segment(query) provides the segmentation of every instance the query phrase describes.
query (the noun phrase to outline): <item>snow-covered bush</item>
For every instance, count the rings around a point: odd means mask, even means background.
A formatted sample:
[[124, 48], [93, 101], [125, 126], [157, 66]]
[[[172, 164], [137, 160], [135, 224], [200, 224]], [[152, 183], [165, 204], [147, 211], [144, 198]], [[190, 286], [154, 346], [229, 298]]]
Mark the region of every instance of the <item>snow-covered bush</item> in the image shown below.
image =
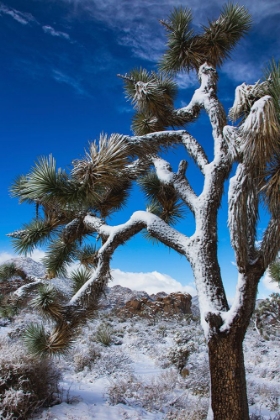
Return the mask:
[[271, 340], [276, 336], [280, 335], [280, 293], [274, 293], [266, 299], [261, 302], [255, 312], [253, 319], [256, 328], [261, 336], [266, 340]]
[[92, 366], [101, 355], [99, 350], [97, 346], [92, 345], [89, 347], [77, 348], [73, 356], [73, 363], [75, 371], [78, 372], [83, 371], [86, 367], [90, 369], [92, 368]]
[[172, 410], [169, 412], [165, 418], [165, 420], [202, 420], [206, 419], [207, 415], [208, 409], [207, 401], [205, 399], [203, 402], [202, 400], [199, 404], [193, 405], [195, 404], [190, 404], [189, 408], [181, 410]]
[[59, 392], [58, 387], [58, 382], [60, 378], [60, 374], [51, 360], [47, 359], [37, 359], [32, 356], [26, 354], [23, 347], [17, 343], [8, 340], [0, 342], [0, 419], [29, 419], [32, 414], [38, 407], [50, 405], [56, 400]]
[[172, 364], [181, 372], [183, 368], [184, 368], [191, 353], [195, 351], [196, 347], [195, 342], [191, 340], [188, 334], [176, 332], [174, 339], [175, 345], [169, 349], [168, 354], [167, 352], [167, 357], [171, 364]]
[[98, 326], [95, 337], [97, 342], [98, 342], [104, 345], [105, 346], [110, 346], [111, 342], [112, 344], [113, 334], [113, 329], [107, 324], [103, 323]]
[[112, 380], [107, 390], [108, 399], [111, 404], [114, 405], [121, 403], [133, 406], [136, 404], [150, 411], [165, 411], [163, 407], [168, 407], [170, 403], [175, 404], [178, 396], [178, 388], [181, 389], [184, 387], [184, 383], [180, 376], [174, 369], [170, 369], [155, 378], [152, 378], [148, 381], [144, 381], [134, 375], [126, 375], [116, 380]]
[[110, 375], [121, 374], [121, 371], [128, 375], [131, 371], [130, 364], [131, 364], [131, 360], [127, 354], [123, 350], [118, 347], [108, 347], [106, 350], [104, 349], [101, 354], [101, 357], [97, 359], [92, 368], [93, 374], [95, 378]]

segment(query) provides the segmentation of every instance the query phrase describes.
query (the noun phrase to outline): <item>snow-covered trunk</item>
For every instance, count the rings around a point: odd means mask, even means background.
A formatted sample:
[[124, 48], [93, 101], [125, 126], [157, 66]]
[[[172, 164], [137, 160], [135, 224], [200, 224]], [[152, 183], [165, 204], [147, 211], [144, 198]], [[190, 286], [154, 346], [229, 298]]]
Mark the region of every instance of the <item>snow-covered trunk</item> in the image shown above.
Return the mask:
[[244, 362], [243, 350], [242, 346], [244, 335], [241, 330], [231, 333], [216, 333], [212, 335], [208, 342], [210, 374], [211, 378], [211, 404], [214, 420], [249, 420], [249, 414], [247, 396], [245, 371]]
[[[196, 272], [202, 276], [209, 275], [208, 279], [204, 277], [198, 282], [200, 295], [200, 301], [201, 319], [208, 345], [210, 374], [211, 380], [211, 411], [213, 420], [248, 420], [249, 416], [243, 351], [242, 344], [254, 309], [258, 282], [263, 273], [263, 264], [262, 259], [247, 267], [246, 272], [239, 275], [236, 296], [231, 308], [227, 310], [220, 306], [223, 293], [219, 296], [219, 270], [215, 269], [216, 263], [208, 263], [212, 252], [206, 248], [200, 252], [203, 258], [198, 258], [195, 265]], [[207, 296], [207, 290], [210, 286], [212, 290], [212, 296]]]

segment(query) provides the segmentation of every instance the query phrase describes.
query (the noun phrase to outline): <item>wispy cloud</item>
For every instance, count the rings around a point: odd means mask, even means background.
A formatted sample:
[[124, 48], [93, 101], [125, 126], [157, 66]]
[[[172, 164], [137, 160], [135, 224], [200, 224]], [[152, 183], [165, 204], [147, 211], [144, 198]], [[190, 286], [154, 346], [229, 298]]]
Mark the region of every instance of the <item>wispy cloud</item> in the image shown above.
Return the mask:
[[46, 25], [48, 26], [42, 26], [43, 31], [48, 34], [52, 36], [57, 37], [63, 38], [69, 40], [70, 38], [70, 37], [67, 33], [55, 30], [53, 27]]
[[58, 70], [53, 70], [53, 78], [57, 81], [61, 83], [64, 83], [72, 87], [78, 94], [87, 95], [88, 95], [86, 91], [84, 90], [79, 81], [70, 76], [66, 75], [66, 74]]
[[183, 72], [185, 73], [178, 73], [175, 78], [176, 83], [177, 83], [179, 88], [183, 89], [187, 89], [198, 85], [198, 79], [196, 73], [193, 71], [188, 72], [190, 73]]
[[237, 82], [255, 83], [262, 75], [260, 70], [260, 66], [256, 65], [252, 62], [244, 60], [243, 62], [234, 60], [235, 61], [229, 61], [224, 64], [222, 68], [222, 72], [226, 74], [231, 79]]
[[30, 24], [32, 22], [36, 22], [36, 19], [31, 15], [33, 14], [21, 12], [15, 9], [8, 7], [1, 3], [0, 4], [0, 15], [3, 14], [5, 14], [9, 16], [21, 24], [24, 25]]
[[179, 282], [170, 276], [166, 274], [160, 273], [156, 271], [150, 272], [124, 272], [118, 269], [114, 269], [111, 274], [112, 274], [113, 281], [108, 285], [112, 286], [116, 285], [120, 285], [124, 287], [128, 287], [133, 290], [145, 291], [149, 294], [157, 293], [163, 291], [167, 293], [175, 292], [179, 291], [189, 293], [193, 296], [196, 295], [196, 291], [194, 287], [190, 285], [184, 286]]

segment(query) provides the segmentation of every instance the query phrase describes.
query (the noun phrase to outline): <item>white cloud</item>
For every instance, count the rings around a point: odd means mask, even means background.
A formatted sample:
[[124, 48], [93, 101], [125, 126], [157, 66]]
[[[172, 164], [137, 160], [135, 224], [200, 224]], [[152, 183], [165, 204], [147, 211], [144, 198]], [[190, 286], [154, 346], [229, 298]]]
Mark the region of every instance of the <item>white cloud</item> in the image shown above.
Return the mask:
[[272, 280], [268, 272], [269, 271], [267, 271], [264, 276], [262, 280], [263, 285], [267, 290], [271, 292], [280, 293], [280, 289], [278, 285], [275, 281], [272, 281]]
[[150, 272], [137, 272], [139, 273], [131, 272], [124, 272], [118, 269], [113, 269], [111, 274], [112, 274], [113, 281], [109, 283], [109, 286], [120, 285], [124, 287], [127, 287], [133, 290], [145, 291], [149, 294], [157, 293], [163, 291], [167, 293], [176, 292], [180, 291], [188, 293], [192, 295], [192, 296], [196, 295], [196, 291], [194, 287], [190, 285], [184, 286], [179, 282], [168, 275], [160, 273], [156, 271]]
[[31, 22], [36, 22], [36, 19], [29, 13], [24, 13], [12, 8], [10, 8], [2, 4], [0, 4], [0, 15], [3, 14], [9, 15], [11, 17], [18, 22], [24, 25], [26, 25], [30, 23]]
[[[43, 250], [39, 249], [35, 249], [31, 254], [28, 254], [28, 257], [32, 258], [33, 260], [37, 262], [41, 262], [42, 258], [45, 256], [45, 252]], [[5, 252], [5, 251], [0, 253], [0, 265], [4, 263], [5, 263], [5, 261], [9, 260], [12, 258], [20, 257], [21, 256], [13, 253]]]
[[45, 254], [45, 251], [38, 249], [36, 249], [29, 255], [34, 261], [42, 263], [41, 262], [43, 261], [40, 261], [44, 258]]
[[1, 254], [0, 252], [0, 265], [4, 263], [8, 260], [15, 257], [15, 256], [16, 255], [12, 254], [6, 252], [2, 252]]
[[70, 38], [70, 37], [67, 33], [59, 31], [56, 31], [53, 27], [49, 26], [42, 26], [43, 31], [48, 34], [55, 37], [60, 37], [69, 40]]

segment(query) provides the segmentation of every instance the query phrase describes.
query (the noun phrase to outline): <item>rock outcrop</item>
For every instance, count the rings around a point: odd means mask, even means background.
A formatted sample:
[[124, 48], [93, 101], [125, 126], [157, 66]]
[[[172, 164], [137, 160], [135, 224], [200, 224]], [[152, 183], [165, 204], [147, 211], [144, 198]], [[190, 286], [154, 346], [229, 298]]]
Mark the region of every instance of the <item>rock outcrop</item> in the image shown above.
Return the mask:
[[158, 316], [171, 316], [176, 315], [191, 314], [191, 302], [192, 298], [190, 294], [178, 292], [176, 293], [172, 293], [167, 296], [164, 292], [164, 296], [160, 293], [151, 297], [135, 298], [127, 301], [123, 307], [117, 309], [117, 314], [129, 317], [136, 316], [152, 318]]

